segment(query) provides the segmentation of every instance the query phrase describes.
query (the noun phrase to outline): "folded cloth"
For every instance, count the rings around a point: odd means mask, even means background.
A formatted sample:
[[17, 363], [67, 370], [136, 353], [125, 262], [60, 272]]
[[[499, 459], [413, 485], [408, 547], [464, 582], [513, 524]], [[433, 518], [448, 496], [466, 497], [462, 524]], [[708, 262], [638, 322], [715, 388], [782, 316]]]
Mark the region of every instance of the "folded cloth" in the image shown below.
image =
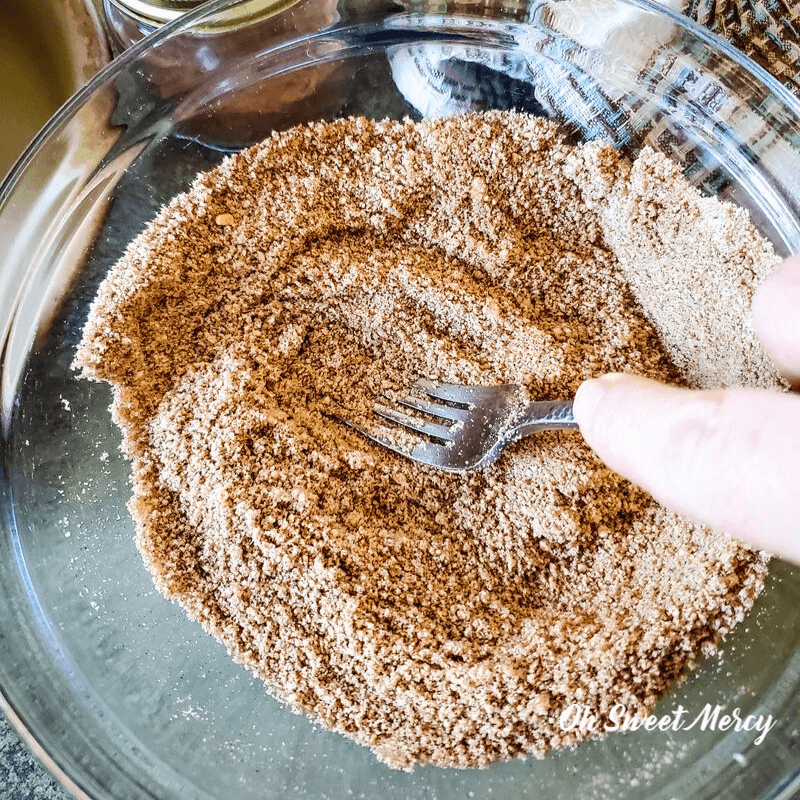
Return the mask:
[[679, 11], [703, 25], [717, 35], [728, 40], [737, 48], [769, 72], [795, 93], [800, 95], [800, 3], [795, 3], [790, 0], [690, 0]]

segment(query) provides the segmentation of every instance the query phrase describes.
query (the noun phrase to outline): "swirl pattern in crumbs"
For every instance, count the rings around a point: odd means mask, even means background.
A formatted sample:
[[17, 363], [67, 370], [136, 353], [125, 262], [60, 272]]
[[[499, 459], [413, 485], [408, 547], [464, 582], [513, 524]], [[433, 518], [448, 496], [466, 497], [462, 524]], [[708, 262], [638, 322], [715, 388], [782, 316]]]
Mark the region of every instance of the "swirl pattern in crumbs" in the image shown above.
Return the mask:
[[602, 716], [617, 702], [641, 713], [745, 615], [763, 585], [767, 556], [670, 512], [599, 463], [577, 433], [549, 433], [518, 443], [489, 469], [464, 476], [438, 472], [381, 449], [333, 419], [334, 412], [365, 422], [378, 393], [404, 388], [420, 375], [461, 383], [521, 383], [534, 398], [570, 396], [585, 377], [619, 369], [690, 386], [779, 385], [781, 380], [747, 324], [752, 291], [778, 260], [741, 209], [698, 195], [664, 157], [646, 150], [631, 164], [601, 142], [568, 147], [550, 122], [511, 112], [491, 112], [416, 123], [347, 119], [292, 128], [229, 158], [169, 204], [133, 243], [105, 280], [90, 313], [76, 360], [84, 375], [114, 385], [113, 413], [131, 461], [138, 548], [160, 591], [178, 603], [287, 705], [360, 742], [391, 766], [410, 770], [418, 762], [463, 768], [576, 744], [584, 734], [559, 728], [559, 713], [575, 702]]

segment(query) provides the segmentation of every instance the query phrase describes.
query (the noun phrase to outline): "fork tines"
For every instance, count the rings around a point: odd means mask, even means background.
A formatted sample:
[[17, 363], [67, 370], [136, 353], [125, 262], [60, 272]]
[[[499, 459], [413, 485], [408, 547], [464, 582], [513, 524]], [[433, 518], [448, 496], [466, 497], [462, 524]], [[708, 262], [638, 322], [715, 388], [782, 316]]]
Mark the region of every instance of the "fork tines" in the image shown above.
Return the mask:
[[[393, 399], [385, 395], [381, 395], [381, 400], [374, 405], [373, 409], [376, 415], [430, 438], [446, 443], [452, 441], [454, 433], [461, 427], [471, 411], [472, 404], [456, 401], [452, 392], [446, 390], [447, 385], [437, 384], [427, 380], [418, 380], [411, 389], [445, 402], [437, 402], [433, 399], [426, 399], [414, 394], [409, 394], [400, 399]], [[409, 414], [395, 407], [397, 405], [415, 411], [416, 415]]]

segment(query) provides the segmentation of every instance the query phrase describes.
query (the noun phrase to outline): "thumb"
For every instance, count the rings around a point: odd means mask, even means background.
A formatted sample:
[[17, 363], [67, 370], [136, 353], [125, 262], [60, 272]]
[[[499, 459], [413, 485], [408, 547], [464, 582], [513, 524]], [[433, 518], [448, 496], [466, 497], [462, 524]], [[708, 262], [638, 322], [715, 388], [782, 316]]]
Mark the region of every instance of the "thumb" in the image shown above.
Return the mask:
[[800, 396], [758, 389], [735, 389], [700, 391], [668, 387], [640, 377], [614, 374], [584, 382], [575, 398], [575, 414], [585, 440], [611, 468], [648, 491], [659, 502], [694, 519], [794, 561], [800, 562]]

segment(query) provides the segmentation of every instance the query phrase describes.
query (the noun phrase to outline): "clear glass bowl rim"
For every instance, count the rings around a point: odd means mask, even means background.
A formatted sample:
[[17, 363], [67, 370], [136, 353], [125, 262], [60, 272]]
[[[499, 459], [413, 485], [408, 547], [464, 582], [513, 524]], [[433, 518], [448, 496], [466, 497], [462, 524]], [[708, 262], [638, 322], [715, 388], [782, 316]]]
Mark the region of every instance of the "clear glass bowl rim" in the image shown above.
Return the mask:
[[[165, 24], [118, 56], [97, 73], [90, 81], [70, 98], [47, 122], [21, 155], [0, 185], [0, 212], [4, 206], [25, 168], [42, 145], [60, 125], [75, 115], [97, 89], [136, 60], [144, 53], [155, 48], [171, 37], [180, 35], [217, 14], [247, 2], [249, 0], [208, 0], [200, 6]], [[776, 78], [726, 40], [717, 36], [695, 21], [662, 5], [654, 0], [617, 0], [634, 7], [659, 14], [724, 54], [750, 73], [800, 120], [800, 100]], [[399, 9], [391, 14], [417, 11], [408, 1], [404, 10]], [[460, 12], [459, 16], [468, 16]]]
[[[0, 215], [13, 195], [14, 191], [30, 162], [61, 126], [76, 116], [98, 90], [128, 68], [145, 54], [171, 38], [179, 36], [208, 21], [216, 15], [248, 2], [250, 0], [207, 0], [199, 6], [166, 23], [118, 56], [103, 68], [55, 113], [26, 148], [0, 185]], [[761, 84], [800, 122], [800, 99], [771, 74], [727, 41], [691, 19], [662, 5], [654, 0], [615, 0], [620, 3], [659, 15], [727, 57], [739, 67], [748, 72]], [[0, 707], [21, 738], [60, 783], [78, 800], [96, 800], [81, 789], [48, 753], [37, 737], [36, 732], [25, 724], [15, 712], [13, 702], [0, 684]], [[420, 13], [430, 17], [449, 16], [421, 7], [417, 8], [412, 0], [401, 8], [396, 6], [384, 19], [403, 13]], [[0, 345], [5, 339], [9, 320], [0, 318]], [[304, 34], [303, 39], [327, 33], [332, 29], [323, 29], [310, 35]], [[534, 0], [533, 5], [544, 4], [553, 0]], [[787, 776], [793, 787], [797, 776]], [[455, 16], [468, 17], [467, 13], [461, 11]], [[283, 41], [276, 48], [286, 46]]]

